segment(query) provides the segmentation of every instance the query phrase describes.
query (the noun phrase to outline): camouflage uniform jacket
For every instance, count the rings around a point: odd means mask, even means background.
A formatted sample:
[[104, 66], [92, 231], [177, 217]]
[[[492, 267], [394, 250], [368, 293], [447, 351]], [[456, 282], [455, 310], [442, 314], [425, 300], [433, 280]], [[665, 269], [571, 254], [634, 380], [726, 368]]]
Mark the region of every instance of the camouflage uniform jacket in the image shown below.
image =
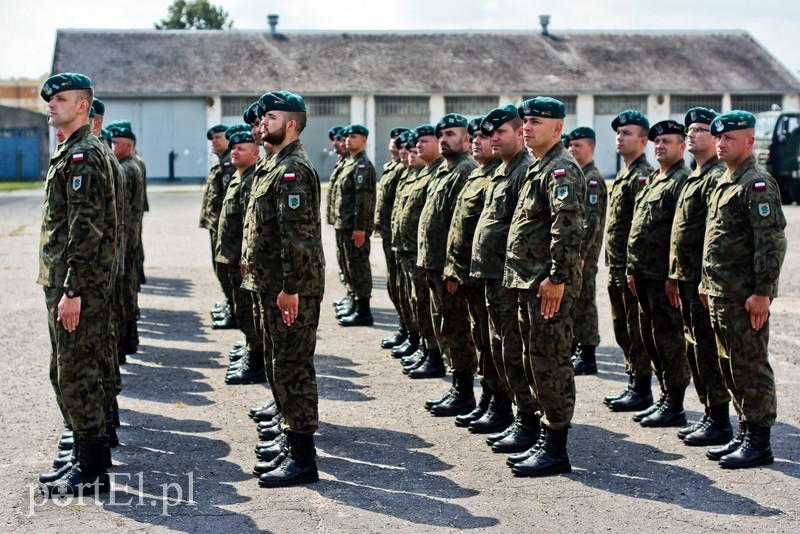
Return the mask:
[[385, 239], [391, 239], [391, 219], [398, 182], [401, 173], [405, 168], [399, 160], [391, 160], [384, 165], [383, 172], [380, 180], [377, 185], [377, 193], [375, 213], [375, 230]]
[[493, 159], [485, 165], [475, 168], [467, 179], [457, 199], [447, 239], [447, 252], [444, 270], [444, 275], [447, 279], [468, 285], [476, 281], [469, 277], [473, 240], [478, 220], [484, 207], [486, 186], [490, 183], [492, 175], [501, 163], [501, 159]]
[[[252, 194], [248, 194], [247, 203], [243, 214], [243, 222], [241, 246], [240, 264], [243, 264], [247, 249], [248, 223], [252, 220], [250, 216], [254, 198]], [[261, 156], [255, 166], [250, 188], [251, 192], [257, 189], [259, 185], [265, 178], [267, 173], [266, 169], [273, 154], [267, 153]]]
[[671, 231], [669, 265], [669, 278], [674, 281], [678, 280], [699, 283], [701, 276], [702, 252], [708, 206], [712, 193], [717, 183], [725, 172], [726, 166], [715, 155], [702, 166], [694, 170], [687, 179], [678, 201]]
[[212, 166], [208, 176], [204, 196], [203, 208], [201, 214], [200, 227], [205, 228], [216, 232], [218, 225], [218, 220], [227, 186], [232, 176], [236, 169], [230, 162], [230, 151], [226, 150], [219, 158], [219, 162]]
[[408, 197], [406, 189], [415, 181], [420, 171], [409, 167], [405, 167], [399, 174], [398, 183], [390, 222], [391, 230], [391, 242], [392, 250], [396, 252], [402, 250], [402, 242], [401, 227], [404, 202]]
[[751, 295], [776, 297], [778, 292], [778, 279], [786, 252], [787, 243], [784, 232], [786, 222], [781, 205], [781, 199], [777, 182], [751, 156], [732, 174], [727, 171], [719, 181], [711, 196], [706, 223], [706, 231], [703, 249], [702, 276], [701, 282], [703, 291], [710, 296], [745, 299]]
[[334, 228], [338, 230], [355, 230], [366, 231], [368, 235], [374, 230], [374, 219], [376, 188], [374, 167], [367, 157], [366, 152], [362, 151], [349, 159], [347, 166], [343, 168], [337, 179], [337, 185], [338, 199], [334, 213], [335, 221]]
[[265, 169], [265, 174], [252, 191], [252, 207], [248, 213], [247, 254], [245, 260], [246, 270], [242, 287], [251, 291], [269, 295], [277, 295], [281, 290], [288, 294], [298, 294], [302, 296], [322, 296], [324, 291], [325, 262], [321, 238], [320, 203], [320, 187], [319, 176], [307, 156], [300, 141], [296, 140], [283, 148], [281, 152], [271, 157]]
[[218, 230], [218, 237], [216, 245], [215, 258], [216, 262], [232, 265], [239, 265], [242, 253], [242, 248], [244, 219], [247, 209], [255, 172], [256, 164], [254, 164], [241, 173], [237, 170], [229, 184], [223, 204]]
[[112, 166], [112, 173], [114, 185], [115, 197], [115, 207], [117, 216], [116, 237], [116, 267], [114, 271], [117, 276], [124, 274], [126, 239], [126, 223], [127, 217], [126, 182], [125, 174], [116, 157], [111, 149], [106, 143], [101, 141], [105, 156]]
[[610, 191], [608, 200], [609, 206], [606, 233], [606, 265], [612, 268], [627, 268], [627, 246], [633, 215], [635, 201], [639, 191], [647, 182], [648, 177], [654, 170], [643, 153], [627, 167], [623, 168], [617, 174]]
[[581, 169], [586, 180], [586, 194], [584, 236], [582, 246], [582, 259], [594, 262], [598, 260], [602, 246], [602, 240], [606, 219], [607, 195], [607, 189], [605, 181], [593, 161]]
[[143, 179], [143, 189], [144, 193], [143, 210], [145, 212], [149, 212], [149, 203], [147, 197], [147, 175], [146, 166], [144, 161], [138, 153], [134, 151], [132, 155], [137, 164], [140, 168]]
[[647, 184], [637, 196], [628, 244], [628, 272], [637, 275], [656, 280], [666, 280], [668, 276], [669, 264], [670, 236], [677, 203], [689, 172], [682, 158], [664, 173], [655, 170], [649, 178]]
[[117, 217], [112, 163], [100, 140], [92, 134], [89, 125], [83, 125], [57, 148], [52, 158], [46, 181], [40, 244], [40, 267], [37, 283], [48, 288], [71, 287], [79, 291], [92, 290], [108, 295], [113, 285], [116, 253]]
[[495, 280], [503, 280], [508, 232], [521, 188], [526, 178], [527, 170], [534, 161], [527, 148], [523, 149], [506, 164], [501, 164], [495, 172], [485, 191], [485, 203], [476, 227], [472, 245], [470, 277]]
[[442, 271], [445, 265], [448, 235], [457, 200], [467, 178], [477, 166], [477, 162], [466, 151], [454, 158], [442, 164], [428, 186], [427, 197], [420, 218], [418, 233], [418, 266], [431, 270]]
[[330, 177], [326, 197], [326, 222], [331, 225], [335, 225], [335, 219], [334, 210], [336, 209], [337, 197], [337, 185], [339, 174], [344, 166], [345, 166], [349, 158], [345, 157], [341, 157], [335, 164]]
[[132, 155], [118, 162], [125, 176], [125, 188], [124, 192], [127, 209], [125, 212], [125, 247], [130, 254], [139, 246], [139, 238], [142, 234], [142, 219], [144, 216], [144, 192], [142, 171]]
[[420, 219], [427, 197], [428, 187], [438, 171], [439, 167], [445, 162], [444, 158], [440, 157], [428, 166], [421, 169], [414, 178], [407, 181], [402, 192], [403, 196], [402, 200], [401, 211], [398, 215], [399, 219], [399, 234], [400, 242], [399, 251], [418, 254], [418, 240]]
[[529, 169], [510, 224], [507, 241], [503, 285], [510, 288], [531, 289], [548, 276], [553, 275], [567, 281], [573, 268], [581, 259], [581, 245], [584, 233], [584, 210], [586, 191], [586, 181], [578, 163], [559, 140], [541, 159], [535, 162]]

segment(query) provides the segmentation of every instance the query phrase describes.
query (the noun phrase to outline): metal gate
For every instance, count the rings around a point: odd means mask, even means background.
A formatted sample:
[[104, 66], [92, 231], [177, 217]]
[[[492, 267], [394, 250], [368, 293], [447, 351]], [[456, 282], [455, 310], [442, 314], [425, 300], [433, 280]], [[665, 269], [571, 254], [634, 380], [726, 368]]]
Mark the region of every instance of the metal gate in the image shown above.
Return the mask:
[[35, 127], [25, 128], [0, 128], [0, 179], [34, 179], [41, 177], [40, 158], [40, 129]]

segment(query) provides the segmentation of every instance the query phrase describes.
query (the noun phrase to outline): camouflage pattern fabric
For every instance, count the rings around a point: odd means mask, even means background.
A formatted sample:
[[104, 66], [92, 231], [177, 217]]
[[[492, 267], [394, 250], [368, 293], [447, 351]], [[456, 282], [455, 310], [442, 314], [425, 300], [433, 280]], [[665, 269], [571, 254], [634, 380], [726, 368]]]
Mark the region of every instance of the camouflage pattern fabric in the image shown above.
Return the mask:
[[427, 269], [426, 273], [430, 290], [431, 314], [434, 330], [443, 354], [447, 358], [448, 364], [453, 372], [464, 372], [473, 375], [477, 369], [477, 358], [474, 344], [471, 333], [467, 302], [462, 291], [451, 294], [447, 291], [446, 284], [441, 272]]
[[596, 277], [598, 269], [598, 262], [603, 241], [607, 202], [607, 189], [605, 181], [593, 161], [582, 168], [586, 183], [586, 194], [583, 242], [581, 246], [584, 263], [582, 270], [582, 286], [574, 311], [574, 338], [578, 344], [597, 347], [600, 343], [598, 311], [596, 301]]
[[428, 194], [428, 189], [431, 182], [436, 175], [439, 167], [444, 163], [445, 159], [440, 157], [428, 166], [422, 169], [415, 175], [409, 175], [401, 193], [400, 202], [398, 206], [401, 211], [398, 215], [398, 229], [399, 243], [398, 250], [406, 252], [413, 252], [416, 257], [418, 253], [418, 240], [420, 219]]
[[474, 285], [459, 285], [458, 292], [463, 294], [467, 304], [470, 326], [470, 333], [476, 353], [477, 365], [477, 375], [480, 383], [485, 385], [493, 392], [506, 392], [506, 385], [504, 379], [499, 374], [492, 357], [488, 313], [486, 302], [485, 285], [484, 281], [475, 281]]
[[645, 349], [641, 334], [639, 323], [639, 312], [637, 300], [630, 291], [627, 282], [627, 274], [625, 268], [609, 268], [608, 291], [611, 310], [611, 316], [616, 342], [622, 350], [627, 374], [635, 377], [643, 383], [649, 383], [652, 376], [652, 370], [649, 357]]
[[415, 326], [420, 337], [420, 346], [430, 349], [438, 349], [439, 345], [435, 334], [431, 315], [430, 294], [425, 270], [417, 266], [417, 259], [416, 254], [407, 252], [399, 252], [398, 256], [407, 287], [406, 292], [410, 296], [409, 305]]

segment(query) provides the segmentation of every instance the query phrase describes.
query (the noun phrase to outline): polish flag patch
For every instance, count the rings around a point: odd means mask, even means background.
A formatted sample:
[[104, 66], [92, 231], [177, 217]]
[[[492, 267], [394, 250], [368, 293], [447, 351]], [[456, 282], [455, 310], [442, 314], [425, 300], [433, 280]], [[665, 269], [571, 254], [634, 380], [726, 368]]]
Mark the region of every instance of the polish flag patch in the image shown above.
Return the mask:
[[294, 181], [296, 176], [294, 172], [286, 172], [288, 173], [284, 173], [283, 179], [285, 180], [283, 181]]
[[592, 187], [596, 187], [598, 186], [598, 182], [595, 180], [590, 180], [588, 183], [588, 185]]
[[760, 181], [754, 183], [754, 189], [757, 191], [762, 191], [766, 189], [766, 182], [762, 181]]
[[365, 164], [359, 164], [357, 168], [360, 170], [362, 170], [366, 168]]
[[84, 153], [76, 153], [72, 155], [72, 161], [75, 162], [80, 162], [84, 161]]
[[562, 168], [560, 169], [555, 169], [553, 172], [554, 176], [557, 177], [563, 176], [566, 174], [566, 170]]
[[639, 176], [637, 179], [638, 183], [646, 183], [648, 178], [647, 176]]

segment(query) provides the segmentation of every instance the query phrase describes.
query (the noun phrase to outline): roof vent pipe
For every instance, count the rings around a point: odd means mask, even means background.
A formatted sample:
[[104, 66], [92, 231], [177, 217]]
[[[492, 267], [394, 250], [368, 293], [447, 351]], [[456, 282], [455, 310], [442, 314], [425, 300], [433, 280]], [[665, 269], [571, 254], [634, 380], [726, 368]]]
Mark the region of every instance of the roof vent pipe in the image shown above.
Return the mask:
[[542, 35], [546, 35], [545, 36], [549, 35], [548, 30], [548, 26], [550, 22], [550, 15], [540, 15], [539, 19], [542, 30], [541, 31]]
[[279, 16], [276, 14], [270, 14], [267, 16], [267, 20], [270, 27], [270, 34], [274, 36], [275, 35], [277, 34], [276, 28], [278, 23]]

